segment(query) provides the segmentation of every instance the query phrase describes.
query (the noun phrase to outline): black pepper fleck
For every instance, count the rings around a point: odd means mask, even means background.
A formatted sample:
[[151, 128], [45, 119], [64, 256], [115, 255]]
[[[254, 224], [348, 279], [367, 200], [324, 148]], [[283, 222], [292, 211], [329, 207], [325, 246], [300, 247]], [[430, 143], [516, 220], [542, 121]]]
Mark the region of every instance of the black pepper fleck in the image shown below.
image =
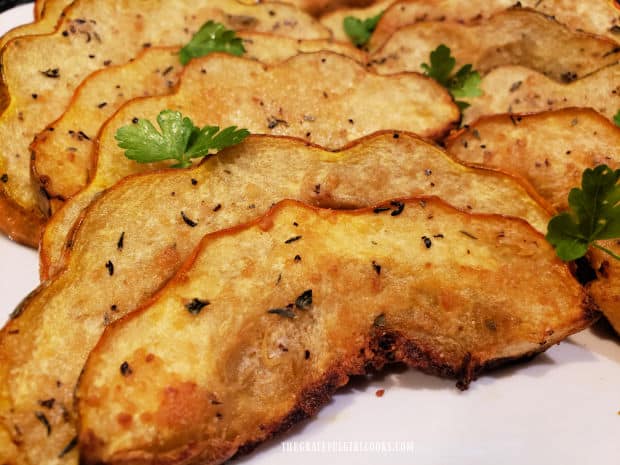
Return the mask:
[[422, 236], [422, 239], [426, 248], [429, 249], [432, 247], [432, 242], [430, 238], [426, 236]]
[[105, 265], [105, 266], [107, 269], [110, 276], [113, 276], [114, 274], [114, 265], [112, 261], [110, 259]]

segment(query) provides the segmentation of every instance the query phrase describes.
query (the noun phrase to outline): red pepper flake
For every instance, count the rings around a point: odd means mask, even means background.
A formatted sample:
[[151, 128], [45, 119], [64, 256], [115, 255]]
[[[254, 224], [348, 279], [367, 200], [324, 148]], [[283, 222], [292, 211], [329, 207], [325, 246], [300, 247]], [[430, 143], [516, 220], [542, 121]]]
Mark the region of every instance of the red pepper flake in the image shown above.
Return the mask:
[[380, 389], [376, 391], [375, 395], [380, 398], [384, 396], [385, 391], [384, 389]]

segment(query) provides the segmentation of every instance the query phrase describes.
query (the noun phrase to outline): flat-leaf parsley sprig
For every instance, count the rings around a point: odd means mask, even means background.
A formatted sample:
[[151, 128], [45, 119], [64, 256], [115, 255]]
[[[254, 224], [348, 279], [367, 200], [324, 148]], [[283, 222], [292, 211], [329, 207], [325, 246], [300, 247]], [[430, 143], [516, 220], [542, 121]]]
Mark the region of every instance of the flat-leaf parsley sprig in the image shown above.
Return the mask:
[[620, 178], [620, 170], [613, 170], [605, 165], [600, 165], [592, 169], [585, 169], [582, 178], [582, 187], [572, 189], [568, 198], [570, 210], [562, 213], [552, 218], [548, 226], [547, 240], [556, 247], [556, 253], [562, 260], [569, 261], [584, 257], [590, 245], [599, 249], [620, 261], [620, 256], [600, 245], [596, 241], [620, 238], [620, 186], [617, 182]]
[[164, 110], [156, 117], [161, 132], [157, 130], [149, 120], [139, 118], [134, 124], [121, 127], [117, 130], [115, 137], [120, 148], [125, 149], [125, 157], [140, 163], [148, 163], [169, 160], [178, 161], [173, 167], [185, 168], [191, 165], [191, 159], [204, 157], [210, 153], [240, 143], [249, 135], [249, 131], [245, 129], [239, 129], [234, 125], [221, 130], [216, 126], [196, 127], [190, 118], [184, 116], [178, 111]]
[[451, 54], [451, 50], [446, 45], [442, 44], [430, 53], [430, 65], [424, 62], [421, 66], [427, 76], [431, 77], [447, 89], [455, 99], [456, 103], [462, 111], [471, 105], [466, 102], [457, 99], [469, 97], [476, 97], [482, 95], [482, 90], [480, 89], [481, 77], [477, 71], [473, 70], [473, 66], [470, 64], [463, 65], [455, 74], [452, 74], [456, 64], [456, 60]]
[[243, 55], [246, 51], [243, 45], [241, 38], [236, 37], [235, 31], [227, 29], [223, 24], [212, 21], [207, 21], [194, 35], [188, 44], [183, 47], [179, 53], [179, 57], [182, 64], [186, 65], [192, 58], [196, 58], [204, 56], [214, 52], [222, 52], [231, 54], [237, 56]]
[[377, 15], [363, 20], [352, 16], [347, 16], [343, 21], [343, 26], [344, 30], [354, 45], [361, 47], [367, 44], [371, 37], [377, 25], [383, 14], [383, 11]]
[[613, 120], [616, 125], [616, 126], [620, 127], [620, 108], [615, 115], [614, 114]]

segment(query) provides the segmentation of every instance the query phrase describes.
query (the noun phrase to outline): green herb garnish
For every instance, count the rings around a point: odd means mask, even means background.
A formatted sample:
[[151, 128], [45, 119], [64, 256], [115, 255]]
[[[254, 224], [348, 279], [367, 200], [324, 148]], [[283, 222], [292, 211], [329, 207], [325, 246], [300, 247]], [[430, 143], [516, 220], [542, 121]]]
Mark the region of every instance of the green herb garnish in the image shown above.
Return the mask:
[[193, 58], [201, 57], [213, 52], [223, 52], [238, 56], [244, 55], [245, 51], [241, 38], [236, 37], [235, 31], [227, 29], [223, 24], [212, 21], [207, 21], [194, 35], [188, 44], [180, 50], [179, 57], [182, 64], [185, 65]]
[[614, 239], [620, 238], [620, 187], [617, 183], [620, 178], [620, 170], [613, 170], [605, 165], [600, 165], [592, 169], [585, 169], [582, 178], [582, 189], [576, 188], [571, 190], [568, 199], [571, 210], [562, 213], [552, 218], [548, 226], [547, 240], [556, 247], [556, 253], [563, 260], [568, 261], [575, 260], [584, 256], [591, 245], [607, 253], [619, 261], [620, 256], [608, 249], [596, 243], [597, 240]]
[[620, 127], [620, 108], [617, 113], [614, 115], [613, 120], [616, 125], [616, 126]]
[[367, 44], [371, 37], [377, 25], [383, 14], [381, 11], [379, 14], [373, 17], [362, 20], [352, 16], [347, 16], [343, 21], [343, 27], [345, 32], [356, 46], [361, 47]]
[[118, 128], [115, 137], [120, 148], [125, 149], [125, 157], [143, 164], [168, 160], [178, 160], [174, 167], [187, 167], [191, 165], [191, 159], [204, 157], [213, 151], [218, 150], [240, 143], [249, 135], [249, 131], [232, 126], [221, 130], [216, 126], [206, 126], [201, 129], [195, 126], [190, 118], [184, 117], [180, 112], [169, 110], [163, 110], [157, 117], [157, 122], [162, 132], [156, 129], [151, 122], [145, 119], [137, 119], [136, 123]]
[[467, 64], [463, 66], [454, 74], [451, 74], [456, 64], [456, 60], [451, 54], [450, 48], [441, 43], [434, 51], [430, 53], [430, 65], [424, 63], [420, 66], [424, 69], [426, 75], [434, 79], [448, 90], [455, 99], [456, 103], [462, 111], [471, 105], [466, 102], [457, 100], [458, 98], [475, 97], [482, 95], [482, 91], [480, 88], [481, 78], [479, 73], [473, 69], [472, 64]]

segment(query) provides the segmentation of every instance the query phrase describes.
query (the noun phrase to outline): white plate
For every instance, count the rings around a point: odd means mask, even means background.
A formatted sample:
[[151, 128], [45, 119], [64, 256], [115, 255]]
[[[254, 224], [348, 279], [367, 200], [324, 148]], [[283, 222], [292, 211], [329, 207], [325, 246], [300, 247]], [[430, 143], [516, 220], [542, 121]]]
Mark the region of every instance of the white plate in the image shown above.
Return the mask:
[[[528, 363], [495, 371], [474, 382], [467, 392], [456, 390], [454, 381], [438, 379], [412, 370], [392, 370], [379, 377], [355, 380], [314, 418], [299, 425], [289, 433], [263, 445], [253, 454], [235, 462], [254, 465], [315, 464], [319, 461], [326, 463], [353, 464], [479, 465], [570, 464], [617, 465], [620, 460], [620, 345], [602, 325], [596, 329], [583, 332]], [[14, 307], [37, 283], [37, 258], [34, 252], [0, 237], [0, 321], [4, 321]], [[0, 32], [32, 19], [32, 5], [25, 5], [0, 14]], [[383, 398], [376, 397], [377, 389], [386, 389]], [[405, 449], [400, 452], [388, 452], [387, 448]]]

